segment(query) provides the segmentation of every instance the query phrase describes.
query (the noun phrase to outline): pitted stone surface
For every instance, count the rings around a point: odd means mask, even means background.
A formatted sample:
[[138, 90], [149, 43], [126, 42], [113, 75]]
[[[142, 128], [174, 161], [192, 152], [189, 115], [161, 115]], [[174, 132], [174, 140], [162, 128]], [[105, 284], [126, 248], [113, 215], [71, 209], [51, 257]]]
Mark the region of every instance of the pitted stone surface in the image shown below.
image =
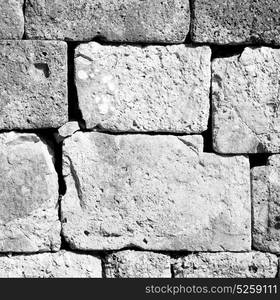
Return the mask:
[[268, 166], [255, 167], [252, 171], [252, 187], [253, 209], [253, 244], [255, 248], [264, 251], [280, 254], [280, 155], [274, 155], [269, 158]]
[[155, 253], [151, 252], [147, 252], [133, 251], [128, 250], [111, 254], [106, 257], [104, 266], [105, 268], [105, 273], [107, 278], [171, 278], [171, 261], [169, 256], [162, 254]]
[[65, 42], [49, 41], [0, 41], [0, 129], [23, 129], [46, 128], [55, 128], [59, 127], [68, 121], [67, 77], [67, 46]]
[[259, 0], [255, 1], [247, 0], [194, 0], [194, 11], [192, 31], [192, 41], [203, 43], [226, 44], [245, 44], [260, 43], [265, 44], [280, 45], [280, 12], [278, 0]]
[[57, 251], [60, 246], [60, 232], [61, 226], [58, 217], [58, 210], [57, 206], [58, 196], [58, 178], [53, 164], [52, 157], [47, 146], [39, 137], [34, 134], [19, 134], [12, 132], [8, 133], [0, 134], [0, 252], [31, 252], [46, 251], [50, 250]]
[[61, 251], [56, 253], [47, 253], [31, 255], [13, 256], [9, 257], [3, 256], [0, 257], [0, 278], [101, 278], [102, 276], [101, 260], [99, 258], [89, 255], [72, 253], [72, 252]]
[[192, 254], [176, 260], [173, 266], [174, 276], [177, 278], [245, 278], [275, 278], [278, 270], [278, 260], [276, 255], [258, 252], [242, 253], [235, 253], [223, 252], [221, 253], [206, 253]]
[[197, 136], [176, 137], [172, 136], [120, 135], [110, 135], [99, 133], [86, 133], [78, 132], [64, 141], [63, 154], [63, 171], [66, 181], [67, 191], [62, 200], [62, 209], [63, 235], [72, 248], [86, 250], [118, 249], [133, 246], [151, 250], [228, 251], [241, 251], [249, 250], [251, 246], [251, 213], [249, 171], [249, 160], [242, 156], [228, 157], [207, 153], [202, 153], [203, 143], [202, 137]]
[[25, 28], [27, 37], [31, 39], [55, 39], [87, 41], [100, 37], [109, 41], [126, 42], [151, 42], [174, 43], [180, 43], [184, 42], [189, 30], [190, 15], [189, 10], [189, 2], [184, 0], [85, 0], [78, 1], [74, 0], [59, 0], [55, 1], [49, 0], [26, 0], [26, 24]]
[[280, 152], [280, 116], [279, 112], [280, 90], [279, 74], [280, 66], [280, 50], [263, 47], [255, 49], [246, 48], [241, 55], [227, 58], [219, 58], [214, 60], [212, 66], [213, 71], [212, 78], [213, 123], [213, 133], [214, 149], [220, 153], [249, 153]]
[[192, 47], [184, 45], [139, 47], [135, 46], [104, 46], [93, 42], [88, 44], [82, 44], [77, 48], [75, 61], [76, 69], [76, 83], [79, 101], [79, 106], [86, 124], [87, 128], [99, 127], [112, 131], [155, 131], [193, 133], [199, 133], [206, 130], [209, 116], [209, 99], [211, 75], [210, 61], [211, 51], [209, 47]]
[[9, 39], [20, 39], [23, 37], [24, 31], [24, 25], [23, 6], [24, 0], [0, 0], [0, 40]]

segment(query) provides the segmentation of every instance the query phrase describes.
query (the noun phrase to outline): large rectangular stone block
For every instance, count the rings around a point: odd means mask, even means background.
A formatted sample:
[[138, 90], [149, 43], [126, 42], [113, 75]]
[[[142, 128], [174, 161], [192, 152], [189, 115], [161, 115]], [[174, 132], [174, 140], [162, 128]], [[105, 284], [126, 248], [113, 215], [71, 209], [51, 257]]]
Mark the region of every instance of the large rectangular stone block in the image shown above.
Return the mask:
[[280, 155], [274, 155], [269, 158], [268, 166], [255, 167], [252, 171], [252, 187], [253, 209], [253, 244], [255, 248], [260, 250], [280, 254]]
[[76, 83], [79, 101], [79, 106], [86, 124], [87, 129], [97, 127], [112, 131], [159, 131], [170, 132], [199, 133], [207, 129], [209, 113], [209, 99], [211, 75], [211, 51], [209, 47], [194, 47], [183, 45], [142, 47], [138, 46], [103, 46], [97, 43], [81, 44], [76, 50], [75, 64], [76, 68]]
[[58, 0], [54, 1], [50, 0], [27, 0], [25, 12], [26, 24], [25, 28], [27, 37], [31, 39], [54, 39], [88, 41], [98, 37], [111, 41], [128, 42], [144, 42], [179, 43], [184, 42], [189, 30], [190, 17], [189, 8], [189, 1], [181, 0], [84, 0], [77, 1], [75, 0]]
[[57, 128], [67, 122], [68, 118], [67, 77], [67, 46], [65, 42], [49, 41], [0, 41], [0, 129], [23, 129], [46, 128]]
[[171, 260], [169, 256], [162, 254], [150, 252], [146, 252], [126, 250], [114, 253], [106, 256], [104, 264], [104, 271], [107, 278], [171, 278]]
[[214, 149], [220, 153], [249, 153], [280, 152], [280, 112], [279, 108], [280, 96], [279, 65], [280, 67], [280, 50], [263, 47], [260, 48], [246, 48], [241, 55], [237, 55], [226, 58], [218, 58], [213, 61], [212, 68], [212, 92], [213, 114], [213, 133]]
[[55, 251], [59, 250], [61, 241], [60, 236], [61, 225], [58, 216], [58, 178], [53, 163], [53, 157], [48, 148], [46, 143], [34, 134], [20, 134], [11, 132], [9, 133], [0, 134], [0, 252], [30, 252]]
[[211, 43], [224, 45], [231, 44], [250, 44], [254, 43], [261, 44], [280, 45], [280, 29], [279, 0], [259, 0], [255, 1], [247, 0], [193, 0], [193, 11], [192, 40], [201, 43]]
[[24, 31], [24, 21], [23, 8], [24, 0], [0, 0], [0, 40], [9, 39], [20, 39], [23, 37]]
[[202, 137], [198, 136], [177, 137], [173, 136], [123, 135], [109, 135], [101, 133], [86, 133], [78, 132], [64, 141], [63, 154], [63, 168], [67, 189], [66, 195], [62, 199], [61, 208], [63, 227], [63, 235], [72, 249], [89, 250], [111, 250], [135, 246], [143, 249], [154, 250], [225, 251], [248, 251], [251, 247], [251, 226], [250, 174], [248, 159], [242, 156], [228, 157], [202, 152], [203, 144]]
[[173, 270], [175, 278], [275, 278], [278, 270], [278, 260], [276, 255], [258, 252], [242, 253], [234, 253], [225, 252], [221, 253], [206, 253], [192, 254], [175, 260], [173, 267]]
[[31, 255], [14, 256], [8, 257], [4, 256], [0, 256], [0, 278], [101, 278], [102, 276], [101, 260], [98, 258], [90, 255], [80, 254], [65, 251], [61, 251], [56, 253], [47, 253]]

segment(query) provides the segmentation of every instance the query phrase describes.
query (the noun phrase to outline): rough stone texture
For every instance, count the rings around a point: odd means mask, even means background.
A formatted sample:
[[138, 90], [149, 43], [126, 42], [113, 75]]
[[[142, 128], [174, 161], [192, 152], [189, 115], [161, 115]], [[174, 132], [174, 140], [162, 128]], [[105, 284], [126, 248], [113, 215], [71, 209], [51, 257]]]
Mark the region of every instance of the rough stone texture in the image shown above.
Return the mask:
[[206, 130], [209, 116], [209, 99], [211, 75], [210, 61], [211, 51], [209, 47], [192, 47], [184, 45], [139, 47], [135, 46], [102, 46], [95, 42], [87, 44], [82, 44], [77, 48], [75, 61], [76, 65], [76, 83], [79, 101], [79, 106], [86, 124], [87, 128], [99, 127], [114, 131], [156, 131], [194, 133], [199, 133]]
[[3, 39], [20, 39], [23, 37], [24, 31], [24, 25], [23, 6], [24, 0], [0, 0], [0, 40]]
[[166, 255], [149, 252], [130, 251], [128, 250], [111, 254], [106, 257], [104, 266], [105, 268], [105, 274], [107, 278], [171, 278], [171, 264], [170, 257]]
[[250, 278], [275, 278], [278, 270], [278, 261], [277, 256], [267, 253], [254, 252], [246, 253], [230, 253], [224, 252], [222, 253], [206, 253], [192, 254], [182, 258], [179, 258], [173, 265], [174, 276], [177, 278], [243, 278], [249, 277]]
[[26, 0], [26, 34], [28, 38], [37, 39], [54, 39], [77, 40], [82, 41], [87, 40], [91, 40], [96, 37], [100, 37], [109, 41], [128, 42], [151, 42], [174, 43], [180, 43], [184, 41], [189, 30], [190, 15], [189, 12], [189, 2], [184, 0], [85, 0], [78, 1], [74, 0]]
[[255, 167], [252, 171], [252, 187], [253, 209], [253, 244], [256, 249], [280, 254], [280, 155], [275, 155], [270, 157], [267, 166]]
[[25, 256], [0, 257], [0, 277], [3, 278], [101, 278], [102, 276], [101, 260], [99, 258], [89, 255], [79, 254], [63, 251], [56, 253], [47, 253]]
[[58, 217], [58, 208], [56, 207], [58, 199], [58, 178], [53, 164], [52, 157], [47, 146], [39, 137], [34, 134], [19, 134], [12, 132], [8, 133], [0, 134], [0, 252], [29, 252], [46, 251], [50, 250], [57, 251], [60, 246], [60, 231], [61, 227]]
[[229, 0], [192, 0], [194, 3], [194, 11], [192, 31], [192, 40], [196, 42], [220, 44], [237, 44], [260, 43], [265, 44], [280, 45], [280, 17], [279, 0]]
[[227, 157], [202, 152], [203, 142], [200, 136], [177, 137], [173, 136], [117, 135], [108, 135], [100, 133], [87, 133], [77, 132], [72, 137], [65, 140], [63, 150], [63, 170], [68, 190], [62, 200], [63, 235], [72, 248], [86, 250], [117, 249], [134, 246], [150, 250], [231, 251], [249, 250], [251, 246], [251, 214], [249, 160], [243, 156]]
[[279, 112], [280, 90], [279, 74], [280, 66], [280, 50], [263, 47], [255, 49], [246, 48], [240, 56], [237, 55], [232, 57], [215, 59], [212, 65], [213, 72], [212, 77], [213, 125], [213, 131], [214, 149], [220, 153], [247, 153], [280, 152], [280, 116]]
[[70, 121], [72, 122], [68, 122], [58, 129], [58, 130], [55, 134], [56, 141], [59, 143], [61, 143], [65, 138], [69, 137], [75, 133], [76, 132], [80, 130], [80, 127], [78, 122], [76, 121]]
[[59, 127], [68, 121], [67, 79], [67, 46], [65, 42], [47, 41], [0, 41], [0, 129], [26, 129]]

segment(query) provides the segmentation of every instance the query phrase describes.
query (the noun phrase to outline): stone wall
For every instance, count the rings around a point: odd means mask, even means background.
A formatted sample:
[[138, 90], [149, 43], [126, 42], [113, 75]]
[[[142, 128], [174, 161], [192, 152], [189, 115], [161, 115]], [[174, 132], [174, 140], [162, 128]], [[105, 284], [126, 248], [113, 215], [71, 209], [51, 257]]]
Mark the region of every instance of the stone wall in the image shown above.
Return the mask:
[[190, 0], [0, 0], [0, 277], [218, 277], [279, 277], [280, 233], [280, 29], [279, 0]]

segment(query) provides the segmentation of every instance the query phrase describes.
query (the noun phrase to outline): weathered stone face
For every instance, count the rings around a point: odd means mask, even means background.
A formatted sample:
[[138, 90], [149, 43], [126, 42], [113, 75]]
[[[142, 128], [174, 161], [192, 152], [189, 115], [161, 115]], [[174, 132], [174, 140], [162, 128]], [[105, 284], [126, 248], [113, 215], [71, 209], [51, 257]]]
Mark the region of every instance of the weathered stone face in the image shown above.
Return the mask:
[[279, 76], [280, 60], [280, 50], [263, 47], [254, 49], [247, 47], [241, 55], [232, 57], [215, 59], [212, 66], [213, 71], [212, 78], [213, 124], [213, 133], [214, 149], [220, 153], [247, 153], [280, 152], [280, 116], [279, 112], [280, 90]]
[[277, 273], [278, 265], [277, 256], [272, 254], [259, 252], [241, 253], [235, 253], [224, 252], [220, 253], [206, 253], [192, 254], [176, 260], [173, 266], [174, 274], [176, 278], [245, 278], [247, 277], [252, 278], [275, 278]]
[[37, 136], [33, 134], [19, 134], [13, 132], [9, 133], [0, 134], [0, 252], [32, 252], [52, 250], [57, 251], [60, 246], [60, 223], [58, 219], [58, 210], [56, 207], [58, 199], [58, 178], [53, 163], [51, 155], [46, 144]]
[[276, 45], [280, 45], [280, 29], [279, 0], [259, 0], [255, 1], [247, 0], [194, 0], [194, 17], [192, 29], [192, 40], [196, 42], [222, 44], [240, 44], [259, 43]]
[[27, 37], [31, 39], [55, 39], [87, 41], [97, 37], [103, 38], [109, 41], [146, 42], [179, 43], [184, 41], [189, 30], [190, 15], [189, 10], [189, 2], [184, 0], [165, 0], [161, 1], [155, 0], [86, 0], [79, 1], [73, 0], [59, 0], [55, 1], [49, 0], [42, 1], [38, 0], [26, 0], [26, 24], [25, 28]]
[[16, 129], [55, 128], [59, 127], [68, 121], [67, 79], [67, 46], [65, 42], [47, 41], [0, 41], [0, 129]]
[[97, 43], [81, 44], [76, 50], [75, 64], [76, 68], [76, 83], [78, 94], [79, 106], [86, 124], [87, 128], [101, 127], [107, 130], [118, 131], [159, 131], [170, 132], [199, 133], [206, 130], [209, 116], [209, 98], [211, 74], [210, 62], [211, 52], [210, 47], [189, 47], [184, 45], [139, 47], [135, 46], [102, 46]]
[[0, 40], [5, 39], [20, 39], [23, 37], [24, 31], [24, 25], [23, 6], [24, 0], [0, 0]]
[[132, 251], [128, 250], [111, 254], [106, 257], [104, 266], [105, 272], [107, 278], [171, 278], [171, 270], [170, 266], [171, 264], [170, 257], [166, 255], [156, 253], [148, 252]]
[[0, 277], [3, 278], [102, 278], [101, 260], [98, 258], [90, 255], [70, 253], [65, 251], [61, 251], [57, 253], [47, 253], [24, 256], [14, 256], [10, 257], [0, 256]]
[[226, 157], [208, 153], [202, 153], [202, 136], [188, 136], [182, 137], [164, 136], [126, 135], [117, 136], [98, 133], [83, 133], [79, 132], [64, 141], [63, 156], [63, 170], [66, 182], [67, 192], [62, 201], [63, 235], [72, 248], [85, 250], [116, 249], [132, 246], [153, 250], [223, 251], [227, 250], [238, 251], [249, 250], [251, 246], [251, 231], [249, 167], [248, 159], [242, 156]]
[[268, 166], [255, 167], [252, 171], [252, 187], [253, 209], [253, 244], [255, 248], [262, 251], [266, 251], [280, 254], [280, 155], [275, 155], [269, 158]]

